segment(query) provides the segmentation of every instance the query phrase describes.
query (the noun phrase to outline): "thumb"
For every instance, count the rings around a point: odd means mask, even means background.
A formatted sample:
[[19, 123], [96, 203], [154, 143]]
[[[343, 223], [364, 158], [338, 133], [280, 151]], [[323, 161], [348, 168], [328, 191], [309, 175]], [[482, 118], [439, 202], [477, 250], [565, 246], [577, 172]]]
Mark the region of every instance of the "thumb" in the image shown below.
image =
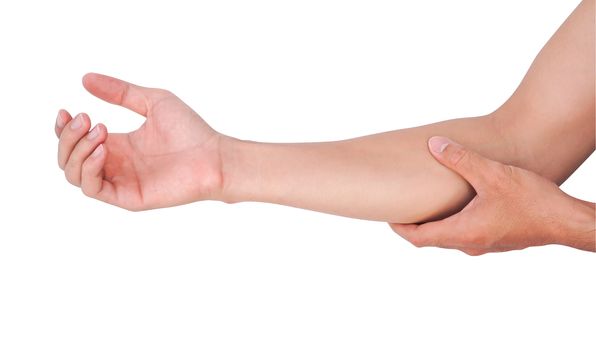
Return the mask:
[[461, 145], [445, 137], [439, 136], [434, 136], [429, 139], [428, 146], [432, 155], [443, 165], [457, 173], [473, 186], [476, 191], [483, 188], [485, 184], [490, 183], [490, 179], [496, 175], [500, 171], [502, 171], [503, 165], [492, 160], [488, 159], [473, 151], [467, 149]]
[[155, 94], [156, 89], [148, 88], [135, 85], [125, 81], [101, 74], [93, 73], [88, 73], [82, 78], [83, 86], [93, 95], [107, 102], [122, 106], [146, 117], [151, 108], [151, 101]]

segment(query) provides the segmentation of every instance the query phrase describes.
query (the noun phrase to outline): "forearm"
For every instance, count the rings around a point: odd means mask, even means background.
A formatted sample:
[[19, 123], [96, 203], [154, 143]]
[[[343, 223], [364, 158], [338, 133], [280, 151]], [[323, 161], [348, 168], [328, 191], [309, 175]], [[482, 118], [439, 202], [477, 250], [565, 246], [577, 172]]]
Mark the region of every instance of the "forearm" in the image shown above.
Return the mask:
[[221, 200], [230, 203], [245, 201], [254, 201], [274, 203], [356, 218], [392, 222], [419, 222], [447, 215], [459, 209], [470, 200], [474, 192], [463, 179], [436, 163], [428, 153], [427, 140], [434, 135], [446, 135], [491, 158], [505, 162], [512, 161], [515, 157], [510, 147], [502, 141], [490, 115], [482, 117], [456, 119], [414, 128], [399, 130], [334, 142], [285, 144], [259, 143], [226, 138], [222, 146], [222, 169], [224, 182]]
[[431, 135], [444, 135], [489, 158], [533, 171], [560, 184], [594, 151], [594, 0], [587, 0], [581, 4], [555, 34], [536, 58], [519, 87], [508, 101], [490, 116], [452, 120], [415, 128], [400, 130], [343, 141], [305, 144], [269, 144], [249, 142], [227, 138], [222, 151], [222, 168], [224, 183], [221, 199], [227, 202], [258, 201], [275, 203], [359, 218], [392, 222], [420, 222], [447, 215], [461, 208], [473, 195], [471, 188], [459, 177], [434, 162], [428, 153], [426, 142]]

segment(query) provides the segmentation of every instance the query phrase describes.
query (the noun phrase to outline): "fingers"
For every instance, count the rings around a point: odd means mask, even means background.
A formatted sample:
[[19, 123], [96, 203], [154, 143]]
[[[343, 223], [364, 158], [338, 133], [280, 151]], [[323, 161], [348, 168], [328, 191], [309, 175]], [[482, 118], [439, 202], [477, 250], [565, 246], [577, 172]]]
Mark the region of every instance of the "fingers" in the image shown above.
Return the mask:
[[81, 186], [81, 171], [83, 163], [92, 153], [93, 151], [104, 147], [99, 147], [105, 140], [107, 136], [107, 130], [102, 124], [98, 124], [88, 133], [79, 139], [69, 156], [66, 164], [64, 168], [65, 176], [70, 183], [76, 186]]
[[59, 139], [58, 152], [58, 163], [61, 169], [65, 169], [66, 164], [72, 152], [76, 145], [83, 136], [86, 135], [90, 127], [90, 122], [89, 117], [82, 112], [63, 126]]
[[155, 89], [139, 86], [108, 76], [95, 73], [89, 73], [84, 76], [82, 81], [85, 88], [93, 95], [107, 102], [122, 106], [146, 117], [151, 109], [151, 102], [162, 95], [164, 90]]
[[87, 133], [90, 123], [88, 116], [84, 114], [79, 114], [73, 120], [68, 112], [61, 110], [58, 114], [55, 131], [60, 138], [59, 147], [59, 166], [65, 170], [65, 175], [69, 182], [82, 188], [84, 195], [114, 204], [115, 192], [112, 184], [103, 179], [103, 169], [107, 152], [103, 143], [107, 138], [107, 129], [103, 124], [99, 124]]
[[453, 216], [442, 220], [426, 223], [420, 225], [414, 224], [397, 224], [391, 223], [390, 226], [396, 233], [417, 247], [434, 246], [444, 248], [456, 248], [462, 246], [462, 237], [461, 233], [457, 228], [457, 216]]
[[493, 183], [490, 180], [501, 174], [506, 166], [502, 164], [483, 157], [476, 152], [466, 149], [461, 145], [445, 137], [437, 136], [429, 138], [428, 146], [433, 156], [442, 164], [460, 175], [475, 188], [477, 192], [481, 191], [485, 187], [487, 183]]
[[107, 154], [107, 149], [103, 144], [99, 144], [93, 151], [90, 156], [85, 159], [82, 165], [81, 174], [81, 188], [84, 194], [90, 197], [95, 198], [110, 203], [114, 204], [114, 189], [112, 184], [103, 178], [103, 168]]
[[66, 111], [61, 109], [58, 113], [55, 124], [55, 132], [58, 138], [60, 136], [65, 125], [71, 121], [72, 119], [71, 115]]
[[460, 231], [447, 229], [454, 224], [446, 224], [441, 221], [428, 223], [420, 225], [412, 224], [390, 224], [391, 228], [399, 235], [417, 247], [426, 247], [431, 246], [459, 250], [470, 256], [478, 256], [491, 251], [481, 247], [471, 247], [467, 237]]

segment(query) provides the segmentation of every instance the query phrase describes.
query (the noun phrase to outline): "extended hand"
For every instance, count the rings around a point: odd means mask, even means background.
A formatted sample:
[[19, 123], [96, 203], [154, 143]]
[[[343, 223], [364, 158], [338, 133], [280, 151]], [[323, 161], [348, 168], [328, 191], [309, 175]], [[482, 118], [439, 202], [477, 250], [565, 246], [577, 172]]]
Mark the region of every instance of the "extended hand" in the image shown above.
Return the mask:
[[526, 248], [526, 247], [550, 244], [562, 244], [585, 250], [596, 251], [594, 204], [576, 199], [562, 192], [557, 185], [529, 171], [499, 163], [485, 158], [444, 137], [434, 137], [429, 140], [429, 147], [434, 157], [442, 164], [460, 175], [473, 186], [477, 194], [469, 204], [458, 213], [443, 220], [421, 224], [390, 224], [393, 230], [416, 246], [433, 246], [456, 249], [472, 255]]
[[221, 165], [219, 147], [222, 136], [207, 125], [199, 115], [173, 94], [165, 90], [141, 87], [107, 76], [96, 74], [87, 74], [83, 79], [83, 85], [92, 94], [108, 102], [123, 106], [147, 118], [138, 130], [125, 134], [108, 134], [105, 126], [98, 124], [89, 132], [91, 122], [87, 114], [80, 114], [73, 119], [68, 112], [61, 110], [58, 115], [55, 130], [59, 139], [58, 162], [70, 183], [81, 188], [86, 195], [130, 210], [139, 210], [170, 206], [218, 197], [222, 184]]

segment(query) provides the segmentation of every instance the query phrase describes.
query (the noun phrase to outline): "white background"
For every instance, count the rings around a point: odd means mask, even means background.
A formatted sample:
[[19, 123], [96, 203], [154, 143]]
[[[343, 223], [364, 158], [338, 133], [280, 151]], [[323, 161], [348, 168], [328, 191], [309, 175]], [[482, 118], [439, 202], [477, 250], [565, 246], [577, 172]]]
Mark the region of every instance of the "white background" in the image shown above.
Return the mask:
[[[95, 70], [140, 84], [171, 89], [204, 117], [215, 129], [238, 138], [284, 142], [340, 139], [460, 117], [490, 113], [514, 91], [537, 52], [580, 1], [316, 1], [145, 1], [136, 3], [121, 1], [13, 1], [0, 4], [1, 210], [0, 219], [0, 349], [384, 349], [475, 348], [595, 349], [596, 315], [595, 255], [556, 245], [478, 257], [433, 248], [417, 249], [394, 234], [386, 224], [354, 220], [268, 204], [203, 202], [170, 209], [131, 213], [89, 199], [67, 183], [56, 164], [56, 139], [52, 130], [58, 108], [89, 113], [94, 122], [104, 122], [112, 132], [136, 129], [143, 118], [89, 96], [79, 82], [84, 73]], [[593, 202], [596, 197], [593, 181], [596, 162], [593, 155], [562, 187], [570, 194]]]

